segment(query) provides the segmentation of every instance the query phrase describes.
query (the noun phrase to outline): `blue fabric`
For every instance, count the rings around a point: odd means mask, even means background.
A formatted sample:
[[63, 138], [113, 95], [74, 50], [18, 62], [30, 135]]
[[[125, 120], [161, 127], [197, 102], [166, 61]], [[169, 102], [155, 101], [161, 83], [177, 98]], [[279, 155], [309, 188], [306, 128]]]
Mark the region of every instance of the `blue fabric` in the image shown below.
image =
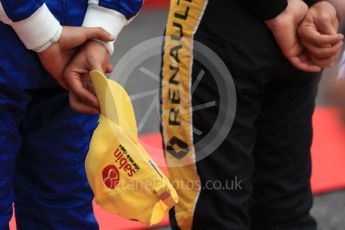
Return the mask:
[[99, 229], [93, 214], [92, 203], [93, 195], [86, 177], [84, 163], [92, 133], [97, 124], [98, 116], [81, 115], [70, 110], [67, 93], [63, 90], [59, 89], [43, 89], [30, 91], [31, 102], [26, 110], [26, 114], [20, 126], [20, 133], [22, 137], [22, 143], [20, 153], [17, 159], [17, 164], [15, 176], [15, 190], [14, 197], [17, 223], [23, 229]]
[[127, 19], [129, 19], [135, 16], [139, 11], [142, 6], [144, 1], [142, 0], [99, 0], [99, 4], [100, 6], [115, 10], [121, 13], [126, 16]]
[[[29, 102], [24, 93], [19, 92], [15, 94], [11, 89], [4, 87], [0, 87], [0, 159], [0, 230], [8, 229], [8, 221], [10, 220], [12, 213], [12, 204], [14, 192], [14, 180], [16, 160], [19, 153], [21, 142], [21, 137], [18, 129], [20, 122], [23, 119], [24, 109]], [[16, 99], [13, 98], [14, 93]], [[10, 97], [6, 96], [8, 95], [13, 95]]]
[[[0, 23], [0, 42], [1, 46], [0, 57], [0, 83], [21, 89], [35, 88], [54, 87], [58, 85], [49, 75], [40, 64], [37, 54], [32, 51], [28, 51], [11, 27], [1, 22]], [[78, 26], [82, 25], [88, 4], [88, 0], [63, 1], [49, 0], [45, 0], [46, 4], [54, 15], [60, 22], [62, 25], [71, 26]]]
[[[48, 5], [54, 1], [48, 0], [45, 1], [41, 0], [0, 0], [6, 13], [11, 20], [15, 22], [23, 20], [29, 17], [40, 7], [45, 3]], [[136, 15], [139, 11], [143, 4], [143, 0], [100, 0], [99, 3], [100, 6], [115, 10], [125, 15], [127, 19], [129, 19]], [[82, 0], [71, 1], [65, 0], [60, 0], [54, 2], [61, 4], [61, 9], [63, 9], [72, 2], [78, 3], [79, 2], [86, 2]]]
[[[11, 84], [21, 89], [47, 87], [56, 86], [56, 83], [42, 67], [35, 52], [31, 52], [27, 50], [11, 27], [1, 22], [0, 23], [0, 42], [1, 46], [0, 59], [0, 80], [7, 84]], [[52, 13], [62, 25], [69, 26], [78, 26], [82, 25], [88, 5], [88, 0], [76, 0], [72, 1], [64, 0], [45, 0], [45, 2]], [[143, 1], [141, 0], [124, 0], [120, 1], [116, 0], [102, 0], [99, 4], [103, 6], [117, 10], [128, 17], [134, 16], [140, 8]], [[1, 0], [7, 14], [11, 15], [11, 8], [18, 7], [18, 9], [12, 12], [25, 12], [26, 6], [23, 11], [20, 6], [19, 8], [17, 1], [9, 0]], [[37, 0], [33, 1], [25, 0], [27, 1], [18, 1], [18, 2], [33, 3], [42, 1]], [[7, 71], [11, 71], [10, 75]]]
[[[10, 27], [4, 24], [0, 23], [0, 118], [0, 230], [8, 229], [8, 223], [12, 214], [12, 203], [15, 202], [16, 218], [19, 229], [98, 229], [98, 225], [93, 214], [92, 205], [93, 195], [86, 178], [84, 165], [84, 161], [92, 133], [97, 124], [98, 117], [79, 114], [74, 112], [70, 109], [67, 92], [59, 88], [57, 84], [42, 67], [35, 53], [27, 50]], [[52, 12], [63, 25], [81, 26], [88, 4], [87, 0], [63, 1], [50, 0], [45, 1]]]
[[26, 91], [20, 91], [0, 86], [0, 221], [0, 229], [8, 229], [8, 223], [12, 214], [12, 202], [15, 202], [16, 219], [19, 229], [98, 229], [98, 225], [93, 214], [92, 203], [93, 195], [86, 178], [84, 163], [92, 133], [97, 124], [98, 116], [82, 115], [72, 111], [69, 105], [67, 92], [60, 88], [38, 89]]
[[1, 2], [6, 13], [11, 20], [15, 22], [23, 20], [27, 18], [33, 14], [37, 9], [43, 5], [44, 1], [42, 0], [29, 0], [31, 1], [25, 0], [1, 0]]

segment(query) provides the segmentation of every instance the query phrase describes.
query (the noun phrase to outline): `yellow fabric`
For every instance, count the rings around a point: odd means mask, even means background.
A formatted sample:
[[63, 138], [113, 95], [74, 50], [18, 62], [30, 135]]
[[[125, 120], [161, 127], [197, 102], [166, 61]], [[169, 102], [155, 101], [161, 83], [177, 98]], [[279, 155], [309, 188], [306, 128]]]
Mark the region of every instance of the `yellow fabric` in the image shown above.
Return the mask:
[[[170, 4], [170, 10], [167, 22], [163, 61], [162, 82], [162, 114], [163, 136], [167, 163], [169, 167], [169, 176], [178, 194], [180, 200], [175, 209], [176, 222], [181, 229], [186, 230], [192, 229], [192, 225], [195, 208], [200, 191], [200, 179], [198, 175], [195, 163], [193, 140], [192, 104], [191, 102], [192, 92], [191, 81], [192, 83], [191, 75], [193, 60], [193, 39], [203, 14], [208, 1], [204, 0], [188, 1], [172, 0]], [[176, 145], [176, 140], [179, 141], [180, 146]]]
[[137, 127], [132, 104], [128, 95], [124, 89], [117, 83], [108, 79], [101, 73], [93, 70], [90, 74], [96, 93], [101, 105], [101, 113], [98, 126], [93, 135], [90, 145], [90, 149], [85, 162], [87, 176], [95, 196], [95, 200], [100, 206], [106, 210], [126, 218], [139, 221], [150, 225], [158, 223], [164, 218], [170, 208], [172, 208], [178, 201], [177, 193], [159, 168], [138, 141]]

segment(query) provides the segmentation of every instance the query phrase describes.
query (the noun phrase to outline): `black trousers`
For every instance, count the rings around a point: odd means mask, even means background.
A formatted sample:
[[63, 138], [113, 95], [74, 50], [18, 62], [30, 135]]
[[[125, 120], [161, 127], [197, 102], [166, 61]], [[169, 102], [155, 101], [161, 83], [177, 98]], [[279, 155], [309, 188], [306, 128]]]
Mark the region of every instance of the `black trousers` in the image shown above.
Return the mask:
[[[167, 161], [170, 167], [171, 179], [180, 196], [180, 202], [170, 214], [173, 229], [222, 229], [241, 230], [316, 229], [316, 222], [309, 214], [313, 200], [310, 186], [311, 166], [310, 148], [312, 140], [312, 117], [320, 74], [307, 73], [296, 70], [283, 56], [271, 33], [266, 26], [236, 1], [215, 1], [181, 2], [176, 0], [171, 3], [166, 35], [173, 37], [165, 39], [162, 74], [162, 130]], [[198, 155], [204, 152], [205, 145], [199, 145], [211, 130], [220, 113], [234, 108], [222, 108], [219, 102], [225, 92], [217, 82], [217, 77], [208, 70], [208, 63], [196, 60], [198, 55], [195, 44], [181, 41], [180, 51], [173, 48], [178, 46], [178, 35], [195, 40], [205, 45], [218, 55], [230, 71], [235, 86], [237, 103], [233, 125], [223, 142], [207, 157], [199, 160]], [[188, 186], [186, 181], [195, 180], [194, 186]], [[175, 64], [180, 71], [172, 71]], [[189, 164], [184, 164], [188, 158], [192, 159]], [[185, 15], [184, 19], [178, 15]]]

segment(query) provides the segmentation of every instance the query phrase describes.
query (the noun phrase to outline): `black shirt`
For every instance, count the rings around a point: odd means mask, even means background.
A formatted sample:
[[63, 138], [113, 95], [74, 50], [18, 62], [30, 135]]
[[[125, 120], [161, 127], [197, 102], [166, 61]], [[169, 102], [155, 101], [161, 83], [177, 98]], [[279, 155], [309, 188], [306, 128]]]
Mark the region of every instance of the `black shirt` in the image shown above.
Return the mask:
[[[266, 20], [274, 18], [279, 15], [282, 11], [284, 11], [288, 4], [288, 0], [238, 0], [241, 2], [258, 17], [263, 20]], [[313, 5], [318, 0], [304, 0], [309, 6]]]

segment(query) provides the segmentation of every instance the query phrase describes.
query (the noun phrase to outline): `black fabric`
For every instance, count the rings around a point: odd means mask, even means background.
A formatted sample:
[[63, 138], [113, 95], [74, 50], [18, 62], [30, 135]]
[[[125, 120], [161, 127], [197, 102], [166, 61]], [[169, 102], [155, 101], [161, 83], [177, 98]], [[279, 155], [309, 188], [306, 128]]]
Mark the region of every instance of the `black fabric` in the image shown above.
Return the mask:
[[321, 0], [305, 0], [305, 2], [309, 5], [307, 6], [311, 6]]
[[285, 10], [288, 4], [288, 0], [238, 0], [241, 2], [248, 8], [258, 17], [263, 20], [266, 20], [274, 18], [280, 14], [281, 12]]
[[[285, 10], [288, 4], [288, 0], [237, 0], [240, 2], [252, 12], [259, 18], [262, 20], [267, 20], [272, 19], [279, 15], [281, 12]], [[310, 6], [317, 2], [317, 0], [303, 0]]]
[[[237, 99], [237, 107], [235, 121], [226, 139], [213, 154], [196, 163], [201, 182], [202, 189], [195, 210], [193, 222], [193, 230], [217, 230], [221, 229], [242, 230], [250, 229], [255, 230], [316, 230], [316, 223], [309, 213], [313, 200], [309, 182], [311, 173], [310, 147], [312, 138], [311, 120], [320, 74], [306, 73], [297, 70], [285, 59], [270, 32], [266, 26], [237, 1], [228, 1], [225, 6], [217, 1], [210, 1], [198, 30], [195, 35], [195, 39], [209, 47], [220, 56], [231, 72], [236, 87]], [[195, 60], [193, 66], [193, 81], [195, 81], [201, 70], [205, 70], [205, 75], [192, 96], [193, 107], [218, 99], [219, 94], [214, 77], [207, 70], [207, 64], [202, 64]], [[203, 133], [207, 133], [218, 115], [219, 103], [215, 107], [193, 112], [193, 126]], [[224, 185], [235, 180], [242, 180], [242, 189], [207, 189], [207, 183], [217, 181]], [[178, 229], [172, 210], [170, 215], [173, 229]], [[204, 137], [194, 133], [194, 142], [197, 143]], [[195, 147], [196, 156], [202, 150]]]

